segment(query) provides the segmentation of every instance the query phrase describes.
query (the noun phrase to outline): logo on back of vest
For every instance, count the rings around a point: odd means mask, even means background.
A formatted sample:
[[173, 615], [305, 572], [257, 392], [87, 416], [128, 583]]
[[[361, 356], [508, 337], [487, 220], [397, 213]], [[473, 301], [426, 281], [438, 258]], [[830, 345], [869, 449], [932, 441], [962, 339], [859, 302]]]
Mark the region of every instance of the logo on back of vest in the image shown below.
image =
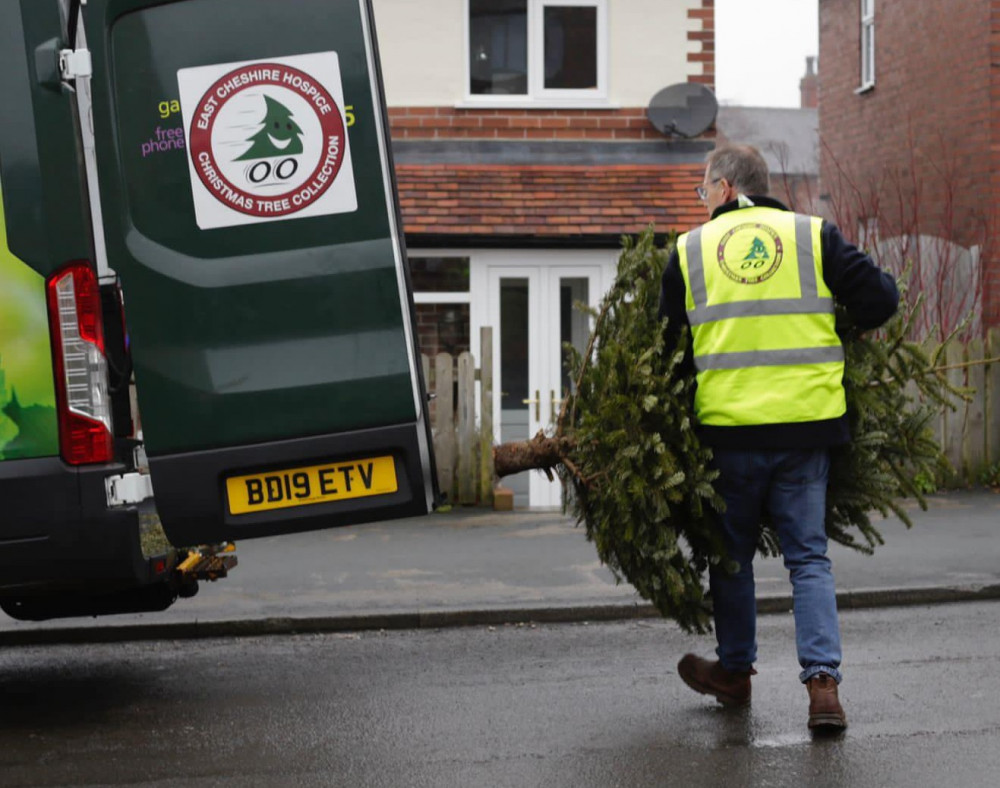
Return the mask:
[[722, 271], [730, 279], [741, 284], [757, 284], [773, 276], [780, 266], [783, 258], [783, 244], [775, 229], [760, 223], [744, 223], [729, 230], [722, 238], [717, 249], [717, 260]]

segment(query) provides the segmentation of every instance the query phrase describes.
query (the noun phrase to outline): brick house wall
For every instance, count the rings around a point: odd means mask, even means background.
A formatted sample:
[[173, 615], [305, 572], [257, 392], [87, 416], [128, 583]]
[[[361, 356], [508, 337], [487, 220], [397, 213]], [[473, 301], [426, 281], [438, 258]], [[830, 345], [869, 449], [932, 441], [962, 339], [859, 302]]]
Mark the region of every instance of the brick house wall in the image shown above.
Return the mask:
[[645, 107], [602, 110], [594, 109], [471, 109], [442, 106], [438, 107], [389, 107], [389, 116], [392, 139], [518, 139], [539, 140], [662, 140], [663, 136], [648, 122]]
[[1000, 265], [989, 245], [1000, 178], [1000, 150], [994, 146], [1000, 95], [1000, 3], [995, 0], [904, 3], [875, 0], [875, 86], [860, 93], [860, 0], [820, 0], [820, 57], [819, 120], [821, 147], [821, 187], [828, 215], [839, 223], [848, 237], [858, 240], [858, 227], [877, 216], [882, 237], [894, 235], [917, 220], [920, 233], [944, 237], [963, 246], [983, 245], [984, 285], [984, 325], [1000, 325]]

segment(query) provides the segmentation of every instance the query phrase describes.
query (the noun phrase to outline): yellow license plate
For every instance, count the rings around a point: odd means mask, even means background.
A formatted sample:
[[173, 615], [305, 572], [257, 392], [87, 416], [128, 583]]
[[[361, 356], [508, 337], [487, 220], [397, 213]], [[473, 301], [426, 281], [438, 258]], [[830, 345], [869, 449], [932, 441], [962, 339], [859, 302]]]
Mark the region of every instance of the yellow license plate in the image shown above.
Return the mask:
[[393, 493], [398, 489], [394, 460], [391, 455], [310, 466], [232, 477], [226, 480], [229, 509], [231, 514], [240, 514]]

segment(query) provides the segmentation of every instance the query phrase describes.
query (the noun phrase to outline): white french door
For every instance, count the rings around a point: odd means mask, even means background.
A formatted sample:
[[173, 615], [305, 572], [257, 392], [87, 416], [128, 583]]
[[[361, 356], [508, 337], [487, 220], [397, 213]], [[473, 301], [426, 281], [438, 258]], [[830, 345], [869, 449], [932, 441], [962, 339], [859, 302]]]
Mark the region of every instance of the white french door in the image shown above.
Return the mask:
[[[552, 434], [563, 399], [573, 384], [565, 368], [566, 354], [562, 345], [569, 343], [583, 353], [589, 339], [591, 319], [574, 305], [578, 303], [596, 307], [610, 282], [609, 266], [596, 262], [588, 265], [569, 260], [543, 265], [491, 264], [487, 266], [487, 324], [494, 326], [494, 386], [497, 393], [493, 424], [500, 426], [496, 437], [500, 442], [529, 439], [540, 430]], [[562, 505], [562, 490], [558, 480], [552, 482], [539, 470], [504, 479], [504, 484], [515, 491], [515, 505], [548, 508]]]

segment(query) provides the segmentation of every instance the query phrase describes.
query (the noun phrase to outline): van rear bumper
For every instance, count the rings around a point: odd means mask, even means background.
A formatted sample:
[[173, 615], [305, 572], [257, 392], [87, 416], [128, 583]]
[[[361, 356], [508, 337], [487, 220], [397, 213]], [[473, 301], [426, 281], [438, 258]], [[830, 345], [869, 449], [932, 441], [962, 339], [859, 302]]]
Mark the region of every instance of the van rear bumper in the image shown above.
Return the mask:
[[[418, 424], [405, 424], [371, 429], [178, 454], [149, 457], [157, 509], [164, 529], [172, 544], [181, 545], [215, 543], [427, 514], [432, 506], [430, 470], [422, 466]], [[226, 479], [247, 474], [275, 472], [316, 464], [337, 463], [379, 456], [392, 456], [399, 488], [393, 493], [234, 515], [227, 504]]]
[[68, 466], [56, 457], [0, 461], [0, 595], [47, 592], [85, 588], [89, 591], [133, 586], [145, 581], [150, 571], [141, 551], [138, 511], [135, 507], [107, 508], [104, 477], [125, 472], [124, 465], [112, 464], [82, 468]]

